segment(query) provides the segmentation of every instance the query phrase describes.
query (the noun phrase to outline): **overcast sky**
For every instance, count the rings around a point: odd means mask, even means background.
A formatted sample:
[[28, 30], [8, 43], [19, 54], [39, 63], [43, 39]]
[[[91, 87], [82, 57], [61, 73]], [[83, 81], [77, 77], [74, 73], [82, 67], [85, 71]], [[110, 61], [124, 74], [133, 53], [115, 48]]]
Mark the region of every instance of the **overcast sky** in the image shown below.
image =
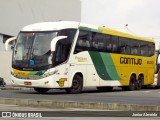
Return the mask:
[[127, 31], [127, 29], [125, 29], [125, 25], [128, 24], [128, 32], [139, 36], [146, 37], [152, 37], [155, 39], [160, 41], [160, 0], [81, 0], [82, 2], [82, 22], [93, 24], [101, 26], [106, 26], [106, 27], [118, 29], [123, 31]]

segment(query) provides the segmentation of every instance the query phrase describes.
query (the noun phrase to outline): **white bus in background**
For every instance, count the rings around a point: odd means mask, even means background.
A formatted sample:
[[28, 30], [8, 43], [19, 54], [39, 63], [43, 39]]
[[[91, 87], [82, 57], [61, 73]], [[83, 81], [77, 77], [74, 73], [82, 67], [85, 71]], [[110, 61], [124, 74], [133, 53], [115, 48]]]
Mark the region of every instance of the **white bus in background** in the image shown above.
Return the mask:
[[156, 59], [155, 63], [156, 61], [155, 70], [155, 74], [154, 83], [151, 85], [154, 86], [157, 88], [160, 88], [160, 50], [156, 50]]

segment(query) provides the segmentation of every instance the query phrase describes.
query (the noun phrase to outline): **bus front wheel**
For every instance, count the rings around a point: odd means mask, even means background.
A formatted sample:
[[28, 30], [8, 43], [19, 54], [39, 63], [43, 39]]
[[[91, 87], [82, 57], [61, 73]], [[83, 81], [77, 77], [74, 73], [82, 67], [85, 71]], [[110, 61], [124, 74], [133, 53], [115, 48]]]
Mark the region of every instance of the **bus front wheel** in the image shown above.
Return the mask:
[[75, 75], [73, 79], [71, 88], [67, 88], [66, 91], [68, 93], [72, 94], [76, 94], [81, 92], [83, 87], [83, 80], [81, 76], [77, 75]]
[[50, 88], [34, 88], [35, 91], [41, 94], [42, 94], [46, 93], [49, 89]]

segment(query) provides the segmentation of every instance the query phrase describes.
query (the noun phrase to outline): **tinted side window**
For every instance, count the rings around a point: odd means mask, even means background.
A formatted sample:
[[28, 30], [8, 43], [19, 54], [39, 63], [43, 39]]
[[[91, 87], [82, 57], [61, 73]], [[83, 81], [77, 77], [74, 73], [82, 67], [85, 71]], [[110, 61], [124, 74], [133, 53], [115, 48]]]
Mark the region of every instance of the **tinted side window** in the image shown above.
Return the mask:
[[55, 61], [53, 66], [55, 66], [66, 61], [68, 59], [70, 51], [71, 45], [75, 36], [76, 30], [72, 29], [63, 29], [65, 30], [61, 30], [59, 33], [59, 36], [64, 36], [62, 35], [67, 36], [69, 37], [66, 38], [58, 41], [56, 45], [56, 52], [54, 58], [53, 57], [54, 61]]
[[130, 45], [131, 43], [131, 54], [134, 55], [138, 55], [139, 53], [139, 42], [135, 40], [131, 40]]
[[56, 54], [55, 61], [58, 65], [59, 64], [63, 62], [67, 59], [67, 53], [68, 55], [67, 51], [67, 47], [66, 44], [64, 44], [66, 40], [67, 39], [62, 39], [64, 40], [60, 40], [57, 42], [56, 49]]
[[104, 52], [106, 52], [107, 46], [106, 48], [106, 44], [105, 35], [104, 34], [96, 33], [94, 33], [92, 39], [93, 37], [93, 43], [92, 41], [93, 47], [93, 51]]
[[118, 36], [113, 36], [111, 37], [112, 41], [112, 51], [110, 52], [117, 53], [118, 53]]
[[91, 37], [92, 33], [88, 31], [82, 30], [81, 31], [80, 29], [79, 34], [76, 45], [74, 53], [75, 53], [75, 54], [83, 51], [87, 51], [91, 50], [91, 46], [92, 48], [91, 43]]
[[143, 56], [148, 56], [148, 47], [147, 42], [141, 42], [140, 47], [140, 54]]
[[129, 39], [121, 37], [119, 37], [119, 53], [124, 54], [130, 54], [130, 50]]
[[106, 43], [106, 49], [108, 53], [109, 51], [109, 54], [112, 50], [112, 44], [111, 39], [111, 35], [105, 35]]
[[155, 49], [155, 44], [153, 43], [149, 43], [148, 56], [150, 56], [154, 55]]

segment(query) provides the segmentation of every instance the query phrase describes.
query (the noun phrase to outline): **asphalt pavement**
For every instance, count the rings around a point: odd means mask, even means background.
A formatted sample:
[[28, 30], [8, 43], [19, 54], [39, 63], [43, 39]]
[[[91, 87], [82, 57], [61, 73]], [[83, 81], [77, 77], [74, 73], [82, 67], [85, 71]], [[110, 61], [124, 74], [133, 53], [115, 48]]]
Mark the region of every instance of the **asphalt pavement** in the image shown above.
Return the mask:
[[24, 106], [46, 107], [49, 108], [82, 108], [89, 109], [110, 110], [115, 110], [136, 111], [160, 111], [160, 89], [145, 89], [138, 91], [122, 91], [121, 89], [117, 88], [116, 88], [112, 91], [104, 92], [100, 92], [98, 91], [94, 88], [87, 88], [82, 91], [82, 93], [78, 94], [68, 94], [63, 90], [51, 90], [45, 94], [40, 94], [36, 93], [33, 89], [21, 89], [17, 88], [15, 89], [9, 88], [11, 89], [1, 89], [0, 92], [0, 104], [14, 104]]

